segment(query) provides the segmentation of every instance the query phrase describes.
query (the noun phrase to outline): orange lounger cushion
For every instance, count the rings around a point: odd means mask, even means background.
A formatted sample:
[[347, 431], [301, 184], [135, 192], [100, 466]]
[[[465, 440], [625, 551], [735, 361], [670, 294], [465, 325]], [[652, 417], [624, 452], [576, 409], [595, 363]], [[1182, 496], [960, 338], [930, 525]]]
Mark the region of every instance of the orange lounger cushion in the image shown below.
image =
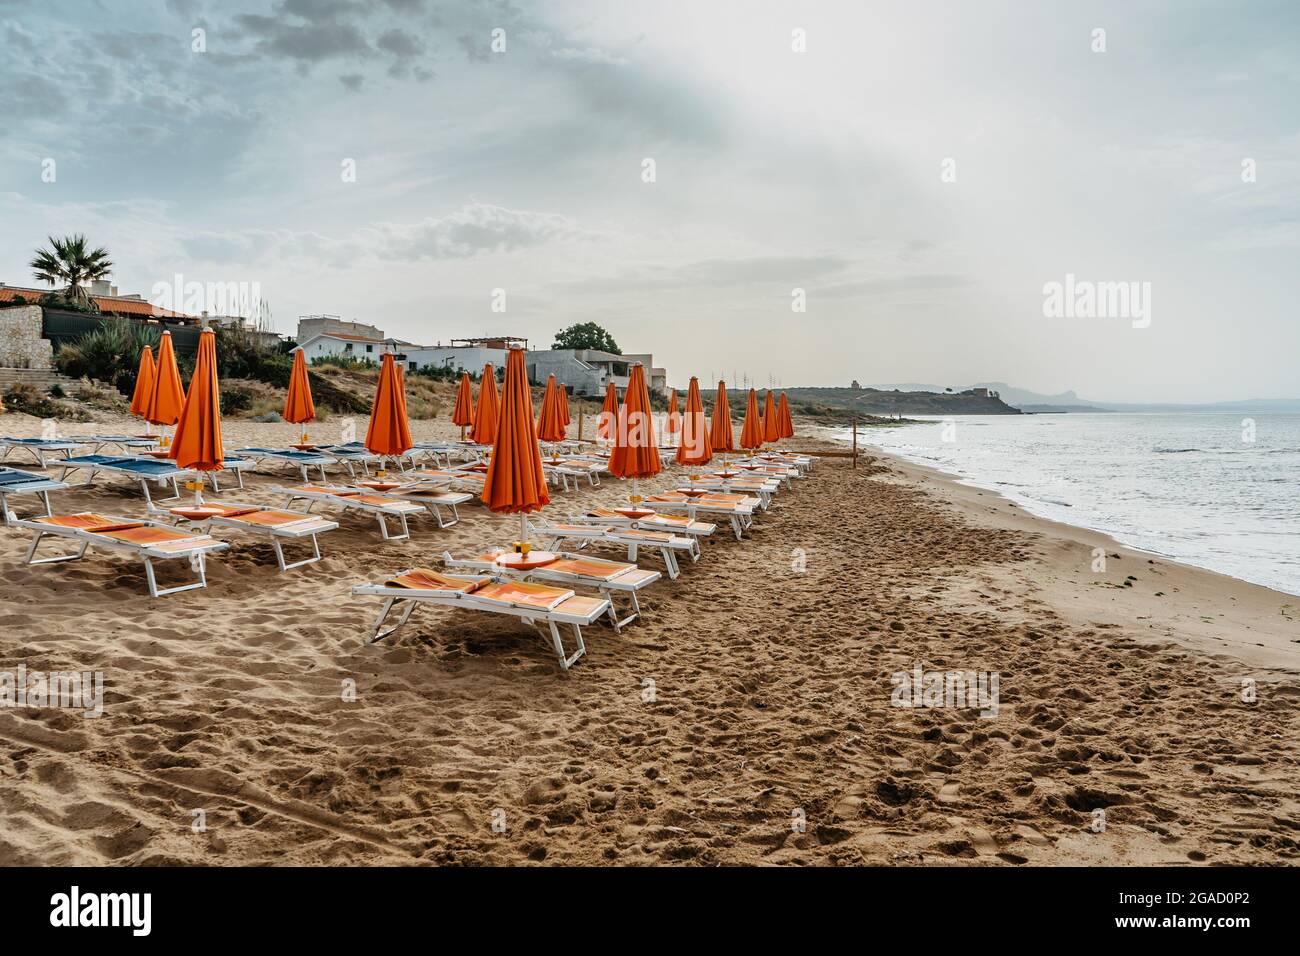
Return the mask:
[[550, 609], [572, 594], [571, 591], [544, 585], [521, 582], [495, 582], [487, 584], [476, 592], [479, 596], [513, 604]]
[[153, 526], [137, 526], [103, 531], [96, 529], [91, 532], [128, 543], [140, 545], [152, 545], [165, 543], [188, 542], [194, 541], [196, 537], [193, 533], [176, 529]]
[[390, 505], [401, 504], [400, 500], [390, 496], [378, 495], [357, 495], [352, 498], [354, 500], [368, 504], [383, 505]]
[[665, 532], [659, 532], [644, 530], [628, 530], [621, 533], [626, 537], [632, 537], [650, 541], [668, 542], [672, 540], [672, 535]]
[[143, 527], [143, 523], [137, 522], [117, 520], [93, 513], [79, 513], [65, 516], [59, 515], [35, 518], [37, 522], [54, 526], [72, 528], [94, 532], [100, 532]]
[[448, 575], [430, 569], [416, 568], [403, 573], [386, 582], [386, 586], [422, 590], [458, 591], [468, 593], [478, 591], [484, 582]]
[[597, 508], [588, 512], [588, 517], [603, 517], [607, 518], [616, 517], [622, 517], [620, 514], [612, 509], [604, 508]]
[[616, 562], [593, 558], [581, 558], [577, 559], [563, 558], [546, 565], [546, 571], [558, 571], [605, 580], [613, 579], [635, 566], [626, 563]]
[[343, 488], [335, 488], [320, 486], [306, 485], [301, 488], [303, 492], [326, 494], [341, 497], [350, 497], [357, 496], [359, 492]]
[[266, 510], [262, 511], [243, 512], [226, 516], [238, 518], [242, 522], [275, 527], [276, 526], [318, 520], [313, 516], [295, 512]]
[[575, 595], [563, 601], [552, 609], [557, 612], [585, 617], [588, 617], [603, 605], [605, 599], [579, 596]]

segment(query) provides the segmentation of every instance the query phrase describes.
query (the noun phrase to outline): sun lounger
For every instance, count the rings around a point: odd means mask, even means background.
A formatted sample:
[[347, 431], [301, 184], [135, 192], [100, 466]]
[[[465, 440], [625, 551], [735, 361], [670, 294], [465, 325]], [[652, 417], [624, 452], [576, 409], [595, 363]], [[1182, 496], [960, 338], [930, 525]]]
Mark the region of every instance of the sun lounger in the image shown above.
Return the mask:
[[[423, 506], [409, 501], [348, 486], [322, 485], [304, 485], [296, 488], [276, 487], [271, 491], [288, 495], [287, 506], [291, 509], [295, 501], [302, 500], [308, 501], [307, 514], [317, 502], [348, 511], [355, 511], [374, 516], [377, 520], [384, 540], [401, 540], [410, 538], [408, 517], [426, 510]], [[388, 518], [398, 520], [402, 534], [389, 534]]]
[[706, 476], [680, 486], [675, 491], [685, 494], [690, 491], [704, 491], [712, 493], [733, 494], [757, 499], [760, 510], [768, 510], [773, 497], [781, 487], [778, 481], [758, 478], [748, 478], [726, 479]]
[[486, 475], [480, 471], [460, 469], [419, 469], [411, 475], [418, 480], [433, 483], [438, 483], [467, 490], [474, 494], [480, 494], [484, 488]]
[[299, 469], [302, 479], [306, 483], [310, 481], [309, 469], [317, 467], [322, 481], [326, 481], [325, 466], [338, 460], [332, 456], [304, 450], [255, 447], [238, 448], [238, 454], [253, 461], [257, 467], [261, 467], [263, 461], [270, 460], [280, 463], [293, 465]]
[[[488, 576], [454, 576], [418, 568], [402, 572], [383, 584], [367, 584], [354, 587], [352, 594], [378, 596], [385, 599], [367, 643], [378, 642], [405, 624], [418, 604], [429, 604], [456, 609], [508, 615], [535, 626], [547, 625], [562, 670], [567, 670], [586, 652], [581, 627], [592, 623], [609, 613], [610, 603], [607, 599], [576, 595], [572, 590], [528, 582], [504, 581]], [[572, 655], [566, 654], [559, 628], [562, 624], [571, 626], [578, 647]], [[394, 606], [401, 602], [407, 603], [395, 625], [384, 630], [384, 623]]]
[[317, 451], [330, 456], [336, 460], [342, 462], [352, 477], [356, 477], [356, 466], [360, 465], [364, 475], [369, 475], [369, 464], [381, 462], [380, 456], [370, 453], [361, 442], [353, 442], [345, 444], [326, 446], [318, 446]]
[[46, 455], [57, 453], [66, 455], [77, 450], [79, 446], [77, 442], [67, 439], [15, 438], [0, 438], [0, 461], [7, 459], [10, 453], [16, 449], [27, 451], [42, 468], [47, 467]]
[[[205, 557], [209, 553], [226, 549], [229, 545], [204, 534], [196, 534], [157, 522], [87, 512], [69, 515], [57, 515], [15, 520], [12, 525], [33, 531], [33, 538], [24, 563], [31, 565], [66, 562], [81, 559], [90, 546], [119, 551], [138, 557], [144, 564], [150, 595], [156, 597], [206, 586]], [[164, 589], [158, 589], [153, 564], [154, 559], [187, 559], [198, 575], [197, 582]], [[74, 553], [35, 559], [37, 548], [45, 537], [69, 538], [80, 542], [80, 548]]]
[[120, 453], [125, 454], [155, 448], [159, 445], [159, 438], [155, 436], [101, 435], [85, 435], [83, 436], [72, 436], [68, 440], [76, 443], [81, 446], [89, 446], [89, 453], [97, 454], [106, 446], [114, 446]]
[[450, 490], [448, 483], [433, 479], [405, 482], [394, 488], [383, 489], [382, 494], [420, 505], [426, 508], [437, 522], [440, 528], [448, 528], [460, 522], [458, 506], [473, 499], [474, 495]]
[[63, 481], [70, 472], [85, 470], [89, 473], [83, 485], [90, 486], [98, 473], [103, 472], [130, 477], [140, 483], [147, 502], [153, 502], [149, 487], [150, 480], [165, 489], [170, 482], [172, 493], [171, 498], [180, 498], [178, 479], [193, 480], [198, 473], [190, 470], [177, 468], [172, 461], [165, 459], [142, 458], [132, 456], [84, 455], [62, 459], [51, 463], [62, 469], [58, 480]]
[[[661, 572], [640, 568], [635, 564], [563, 552], [556, 553], [554, 561], [539, 567], [517, 570], [502, 567], [494, 560], [504, 549], [497, 549], [472, 559], [455, 559], [448, 551], [443, 554], [444, 565], [449, 568], [471, 570], [573, 587], [593, 588], [610, 603], [608, 617], [615, 632], [639, 618], [641, 611], [638, 596], [639, 591], [660, 579]], [[629, 598], [630, 613], [621, 619], [614, 599], [620, 593]]]
[[613, 509], [603, 508], [594, 508], [581, 515], [569, 517], [570, 522], [649, 530], [689, 536], [697, 544], [691, 560], [696, 561], [700, 555], [699, 542], [716, 532], [716, 524], [657, 512], [643, 517], [632, 518]]
[[587, 524], [582, 522], [566, 523], [553, 522], [533, 516], [529, 520], [530, 527], [547, 543], [548, 550], [557, 550], [564, 540], [575, 540], [587, 543], [602, 542], [626, 549], [629, 561], [636, 561], [641, 549], [657, 551], [663, 560], [670, 579], [676, 579], [680, 573], [677, 557], [678, 553], [685, 552], [692, 562], [698, 560], [699, 544], [691, 537], [673, 533], [608, 525]]
[[63, 490], [69, 487], [65, 482], [51, 480], [45, 476], [10, 468], [0, 468], [0, 511], [3, 515], [6, 525], [11, 523], [17, 516], [10, 510], [7, 496], [13, 494], [33, 493], [38, 495], [44, 503], [46, 516], [53, 514], [47, 492], [55, 490]]
[[688, 496], [678, 492], [668, 492], [646, 497], [643, 503], [650, 509], [671, 513], [684, 513], [689, 519], [695, 519], [699, 514], [714, 515], [727, 518], [737, 540], [742, 540], [744, 532], [752, 527], [754, 509], [759, 506], [759, 499], [747, 495], [712, 492], [696, 497]]
[[[338, 523], [318, 516], [235, 503], [206, 502], [201, 506], [164, 509], [154, 505], [149, 508], [152, 513], [176, 523], [187, 521], [191, 527], [209, 533], [213, 525], [267, 537], [274, 550], [280, 570], [285, 571], [318, 562], [321, 558], [318, 535], [339, 528]], [[309, 538], [312, 548], [312, 556], [292, 563], [286, 563], [283, 546], [286, 541], [296, 541]]]
[[573, 478], [575, 490], [583, 478], [592, 486], [600, 486], [600, 475], [608, 472], [607, 462], [562, 457], [558, 458], [542, 458], [544, 472], [549, 476], [559, 477], [563, 490], [569, 491], [569, 479]]

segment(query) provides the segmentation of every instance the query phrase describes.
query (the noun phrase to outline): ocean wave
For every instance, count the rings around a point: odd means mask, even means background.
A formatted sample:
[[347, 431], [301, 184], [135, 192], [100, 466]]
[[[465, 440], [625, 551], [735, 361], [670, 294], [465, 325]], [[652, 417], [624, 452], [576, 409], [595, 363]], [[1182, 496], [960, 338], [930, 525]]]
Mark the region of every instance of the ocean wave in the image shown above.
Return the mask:
[[1197, 448], [1169, 448], [1156, 446], [1151, 451], [1156, 454], [1176, 454], [1201, 452], [1204, 450]]

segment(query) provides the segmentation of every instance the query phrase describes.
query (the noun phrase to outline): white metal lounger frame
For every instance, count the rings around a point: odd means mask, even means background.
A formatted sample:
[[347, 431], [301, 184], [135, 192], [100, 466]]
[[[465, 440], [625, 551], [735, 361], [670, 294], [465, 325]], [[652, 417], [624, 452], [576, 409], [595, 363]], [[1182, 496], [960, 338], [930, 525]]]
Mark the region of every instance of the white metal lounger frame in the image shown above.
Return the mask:
[[[413, 502], [395, 500], [384, 504], [376, 504], [357, 500], [352, 496], [280, 487], [271, 488], [273, 493], [280, 493], [288, 496], [286, 507], [291, 510], [295, 501], [304, 500], [308, 502], [304, 514], [310, 514], [313, 506], [318, 502], [336, 506], [348, 511], [363, 511], [373, 514], [378, 522], [383, 540], [399, 540], [410, 539], [408, 515], [420, 513], [424, 509]], [[387, 520], [390, 516], [398, 521], [401, 528], [402, 534], [390, 534]], [[362, 494], [383, 494], [369, 489], [355, 489], [347, 487], [338, 490], [350, 490]]]
[[675, 525], [660, 525], [653, 519], [661, 517], [671, 517], [657, 513], [646, 518], [632, 519], [622, 515], [610, 516], [600, 516], [588, 514], [570, 516], [565, 523], [590, 525], [598, 527], [605, 526], [635, 530], [662, 532], [689, 538], [695, 546], [688, 554], [694, 564], [702, 555], [701, 540], [712, 536], [718, 527], [714, 523], [695, 520], [690, 521], [694, 527], [683, 527]]
[[[213, 525], [259, 534], [267, 535], [273, 548], [281, 572], [319, 562], [321, 558], [318, 534], [338, 529], [338, 523], [315, 515], [304, 515], [303, 526], [310, 520], [311, 525], [296, 528], [292, 525], [263, 525], [239, 520], [239, 516], [210, 515], [201, 519], [187, 519], [164, 509], [150, 507], [150, 512], [172, 519], [174, 526], [188, 520], [189, 526], [203, 533], [209, 533]], [[290, 563], [286, 561], [281, 538], [296, 540], [310, 537], [313, 556]], [[231, 507], [241, 507], [234, 504], [226, 503]]]
[[[455, 608], [511, 615], [539, 629], [544, 621], [548, 626], [552, 642], [562, 670], [566, 671], [587, 652], [580, 626], [592, 624], [608, 613], [607, 600], [600, 603], [587, 615], [562, 614], [555, 610], [505, 602], [476, 599], [474, 594], [452, 590], [429, 590], [366, 584], [353, 587], [353, 594], [384, 597], [385, 601], [375, 621], [373, 632], [366, 643], [373, 644], [392, 634], [408, 621], [418, 603], [428, 603]], [[571, 656], [566, 653], [559, 627], [563, 623], [572, 627], [577, 649]], [[409, 602], [394, 625], [384, 630], [383, 624], [396, 603], [401, 601]], [[467, 580], [498, 580], [489, 576], [465, 576]]]
[[[459, 505], [470, 501], [474, 496], [468, 493], [445, 490], [434, 492], [437, 496], [427, 493], [416, 493], [399, 488], [376, 492], [424, 506], [434, 518], [440, 528], [445, 529], [457, 524], [461, 520], [458, 509]], [[445, 516], [442, 509], [449, 509], [451, 516], [449, 521]], [[430, 479], [431, 483], [436, 484], [436, 480]]]
[[669, 534], [668, 541], [642, 538], [605, 525], [593, 525], [589, 532], [580, 532], [550, 523], [537, 524], [535, 518], [528, 524], [546, 543], [547, 550], [558, 550], [560, 543], [567, 539], [587, 542], [602, 541], [626, 547], [629, 561], [636, 562], [640, 549], [658, 551], [663, 561], [670, 580], [674, 580], [681, 574], [675, 551], [685, 550], [694, 562], [698, 558], [698, 543], [691, 538]]
[[316, 455], [309, 452], [298, 454], [290, 454], [287, 450], [253, 447], [237, 449], [237, 454], [254, 462], [256, 467], [261, 468], [262, 462], [268, 459], [296, 466], [299, 470], [302, 480], [306, 483], [312, 481], [308, 469], [317, 468], [322, 482], [328, 482], [324, 467], [339, 459], [325, 455]]
[[669, 513], [682, 512], [691, 520], [695, 520], [698, 513], [727, 518], [737, 541], [743, 540], [744, 532], [752, 528], [753, 514], [753, 507], [744, 504], [731, 505], [720, 503], [701, 502], [693, 499], [679, 501], [655, 501], [648, 498], [642, 503], [650, 509]]
[[121, 435], [107, 435], [103, 436], [89, 435], [73, 436], [67, 439], [81, 445], [91, 446], [90, 454], [98, 454], [103, 447], [107, 445], [115, 446], [125, 455], [135, 454], [135, 450], [156, 448], [159, 443], [159, 438]]
[[[46, 516], [52, 515], [52, 510], [48, 495], [49, 491], [64, 490], [70, 486], [65, 482], [52, 480], [42, 475], [33, 474], [14, 469], [0, 469], [0, 476], [7, 472], [10, 480], [0, 482], [0, 511], [3, 515], [5, 525], [17, 516], [9, 509], [7, 496], [11, 494], [33, 493], [38, 495], [44, 504]], [[12, 476], [27, 475], [29, 480], [23, 481]]]
[[774, 495], [779, 487], [777, 482], [767, 482], [761, 485], [754, 483], [736, 483], [726, 479], [717, 479], [701, 478], [688, 485], [684, 484], [675, 488], [678, 492], [694, 489], [727, 494], [740, 494], [757, 499], [760, 510], [769, 510]]
[[75, 452], [80, 446], [78, 442], [64, 439], [43, 440], [39, 439], [25, 440], [6, 438], [0, 440], [0, 448], [5, 449], [0, 456], [0, 462], [4, 461], [15, 448], [26, 450], [32, 454], [34, 459], [42, 468], [47, 467], [46, 452], [58, 452], [66, 454], [70, 452]]
[[[175, 468], [170, 472], [159, 475], [143, 475], [128, 468], [106, 463], [96, 463], [66, 459], [51, 463], [61, 468], [59, 480], [63, 482], [69, 472], [88, 468], [89, 474], [82, 487], [91, 487], [97, 473], [101, 471], [127, 476], [139, 482], [148, 505], [152, 505], [154, 500], [149, 489], [149, 482], [156, 481], [161, 483], [171, 481], [173, 495], [158, 500], [172, 500], [181, 497], [177, 479], [193, 480], [199, 473]], [[131, 460], [131, 456], [116, 456], [116, 459]], [[155, 461], [147, 458], [140, 461]]]
[[[37, 565], [67, 562], [81, 559], [91, 545], [121, 551], [138, 557], [143, 561], [150, 595], [155, 598], [175, 593], [206, 587], [205, 557], [208, 553], [227, 549], [229, 545], [204, 534], [193, 536], [193, 547], [181, 552], [166, 551], [148, 545], [121, 541], [87, 530], [47, 524], [31, 519], [17, 519], [13, 525], [33, 530], [34, 534], [24, 564]], [[165, 589], [158, 589], [153, 563], [153, 559], [175, 559], [188, 558], [197, 575], [198, 581]], [[35, 559], [34, 555], [42, 539], [47, 536], [80, 540], [80, 547], [74, 553]], [[163, 522], [134, 519], [105, 515], [109, 520], [172, 528]]]
[[364, 475], [368, 477], [370, 473], [369, 466], [372, 462], [382, 464], [381, 457], [370, 452], [361, 447], [340, 446], [319, 446], [320, 451], [343, 464], [351, 477], [356, 478], [355, 465], [360, 464]]
[[[449, 552], [443, 551], [443, 564], [449, 568], [462, 568], [501, 574], [508, 574], [521, 580], [534, 580], [554, 584], [595, 588], [603, 599], [609, 602], [608, 618], [615, 633], [621, 633], [621, 629], [641, 617], [638, 591], [660, 579], [660, 572], [641, 569], [632, 563], [627, 569], [641, 571], [654, 576], [642, 578], [634, 583], [629, 581], [620, 581], [618, 577], [608, 578], [597, 578], [567, 572], [550, 570], [545, 567], [517, 571], [502, 568], [494, 563], [472, 559], [456, 559]], [[626, 617], [620, 618], [615, 599], [616, 593], [626, 594], [629, 598], [630, 612]], [[587, 556], [559, 551], [557, 557], [583, 561]]]

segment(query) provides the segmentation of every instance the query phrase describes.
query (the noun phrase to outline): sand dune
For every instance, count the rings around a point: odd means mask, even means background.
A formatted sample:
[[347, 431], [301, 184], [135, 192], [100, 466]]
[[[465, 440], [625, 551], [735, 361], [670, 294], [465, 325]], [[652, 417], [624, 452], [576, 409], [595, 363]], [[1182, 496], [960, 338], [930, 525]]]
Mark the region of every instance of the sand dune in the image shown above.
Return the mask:
[[[149, 600], [139, 566], [106, 554], [58, 567], [23, 567], [26, 532], [0, 529], [0, 668], [103, 670], [108, 694], [102, 718], [65, 711], [0, 710], [0, 863], [245, 864], [844, 864], [1281, 863], [1298, 857], [1296, 702], [1300, 695], [1298, 600], [1111, 546], [1113, 580], [1095, 580], [1085, 560], [1097, 536], [1030, 518], [1000, 500], [887, 458], [858, 467], [830, 457], [759, 519], [751, 540], [710, 542], [702, 563], [648, 589], [644, 618], [619, 636], [599, 625], [588, 630], [588, 656], [565, 675], [539, 635], [504, 619], [423, 611], [384, 644], [361, 643], [378, 603], [350, 596], [351, 585], [513, 539], [514, 522], [469, 504], [452, 530], [418, 519], [413, 542], [381, 543], [373, 523], [345, 517], [318, 565], [280, 575], [268, 547], [232, 534], [233, 548], [211, 562], [208, 589]], [[892, 674], [923, 669], [998, 672], [999, 712], [891, 707]], [[143, 513], [138, 490], [108, 477], [98, 487], [55, 496], [61, 508]], [[627, 485], [613, 480], [552, 499], [551, 516], [623, 498]], [[227, 422], [227, 445], [287, 442], [293, 426]], [[227, 499], [279, 503], [267, 490], [282, 479], [259, 474]], [[40, 423], [7, 414], [2, 430], [34, 434]], [[416, 422], [416, 438], [448, 437], [450, 425]], [[1242, 702], [1242, 678], [1258, 680], [1258, 702]], [[1105, 832], [1093, 832], [1094, 810], [1105, 809]], [[672, 486], [673, 470], [647, 486]]]

